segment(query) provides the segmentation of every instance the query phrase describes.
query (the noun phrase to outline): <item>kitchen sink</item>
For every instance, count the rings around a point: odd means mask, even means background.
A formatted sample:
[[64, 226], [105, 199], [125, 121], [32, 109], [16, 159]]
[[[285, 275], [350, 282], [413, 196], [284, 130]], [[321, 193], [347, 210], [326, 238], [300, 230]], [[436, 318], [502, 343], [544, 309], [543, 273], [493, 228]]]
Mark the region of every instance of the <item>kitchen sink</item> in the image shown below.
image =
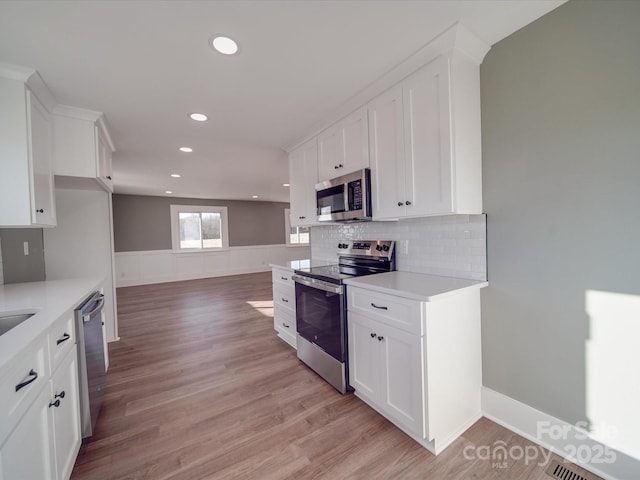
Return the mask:
[[2, 335], [10, 330], [33, 316], [37, 312], [31, 312], [25, 313], [0, 314], [0, 335]]

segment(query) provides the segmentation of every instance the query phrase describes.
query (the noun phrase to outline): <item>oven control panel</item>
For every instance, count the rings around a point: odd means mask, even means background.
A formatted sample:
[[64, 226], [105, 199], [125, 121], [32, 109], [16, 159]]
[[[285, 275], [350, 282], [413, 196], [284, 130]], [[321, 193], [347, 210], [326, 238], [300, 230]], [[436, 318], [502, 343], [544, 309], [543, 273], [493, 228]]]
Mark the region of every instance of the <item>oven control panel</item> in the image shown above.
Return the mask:
[[374, 257], [392, 257], [395, 241], [349, 241], [347, 242], [338, 242], [338, 255], [349, 254]]

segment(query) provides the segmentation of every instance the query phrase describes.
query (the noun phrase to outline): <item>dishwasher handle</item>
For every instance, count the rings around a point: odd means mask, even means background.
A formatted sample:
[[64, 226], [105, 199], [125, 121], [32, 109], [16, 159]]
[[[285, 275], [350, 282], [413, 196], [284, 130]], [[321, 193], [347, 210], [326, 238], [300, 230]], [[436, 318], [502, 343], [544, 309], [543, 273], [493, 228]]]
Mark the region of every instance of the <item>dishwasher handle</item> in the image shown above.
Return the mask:
[[83, 314], [83, 320], [85, 323], [91, 320], [92, 317], [97, 313], [103, 309], [105, 301], [105, 299], [104, 295], [101, 295], [96, 303], [96, 305], [90, 312]]

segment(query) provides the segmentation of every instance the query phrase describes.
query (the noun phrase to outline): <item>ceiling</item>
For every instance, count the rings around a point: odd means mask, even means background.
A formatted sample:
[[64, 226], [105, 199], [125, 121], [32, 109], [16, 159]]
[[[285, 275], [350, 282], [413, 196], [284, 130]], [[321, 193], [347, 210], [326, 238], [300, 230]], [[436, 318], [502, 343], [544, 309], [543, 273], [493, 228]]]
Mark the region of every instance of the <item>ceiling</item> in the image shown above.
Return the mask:
[[[104, 112], [115, 147], [114, 176], [115, 193], [159, 195], [170, 189], [173, 196], [225, 199], [252, 199], [289, 202], [286, 147], [295, 143], [330, 118], [349, 99], [411, 55], [458, 20], [490, 46], [559, 5], [564, 1], [448, 0], [241, 1], [188, 0], [66, 1], [4, 1], [0, 1], [0, 61], [37, 69], [59, 103]], [[240, 43], [239, 55], [223, 56], [210, 48], [207, 41], [213, 33], [225, 33]], [[210, 120], [200, 123], [188, 119], [189, 112], [205, 112]], [[179, 146], [192, 146], [193, 153], [179, 153]]]

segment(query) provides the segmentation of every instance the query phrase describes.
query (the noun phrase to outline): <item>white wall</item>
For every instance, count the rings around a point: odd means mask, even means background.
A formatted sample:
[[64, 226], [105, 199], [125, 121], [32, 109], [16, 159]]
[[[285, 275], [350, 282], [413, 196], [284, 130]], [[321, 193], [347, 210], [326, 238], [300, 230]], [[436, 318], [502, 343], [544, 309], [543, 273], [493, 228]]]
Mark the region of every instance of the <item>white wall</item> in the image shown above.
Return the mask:
[[0, 285], [4, 284], [4, 280], [3, 269], [2, 260], [1, 241], [0, 242]]
[[111, 209], [109, 193], [102, 191], [56, 189], [55, 195], [56, 201], [57, 227], [43, 229], [44, 242], [46, 279], [50, 280], [88, 276], [101, 276], [105, 278], [105, 322], [107, 341], [118, 340], [117, 327], [117, 314], [112, 272], [112, 239], [110, 213]]

